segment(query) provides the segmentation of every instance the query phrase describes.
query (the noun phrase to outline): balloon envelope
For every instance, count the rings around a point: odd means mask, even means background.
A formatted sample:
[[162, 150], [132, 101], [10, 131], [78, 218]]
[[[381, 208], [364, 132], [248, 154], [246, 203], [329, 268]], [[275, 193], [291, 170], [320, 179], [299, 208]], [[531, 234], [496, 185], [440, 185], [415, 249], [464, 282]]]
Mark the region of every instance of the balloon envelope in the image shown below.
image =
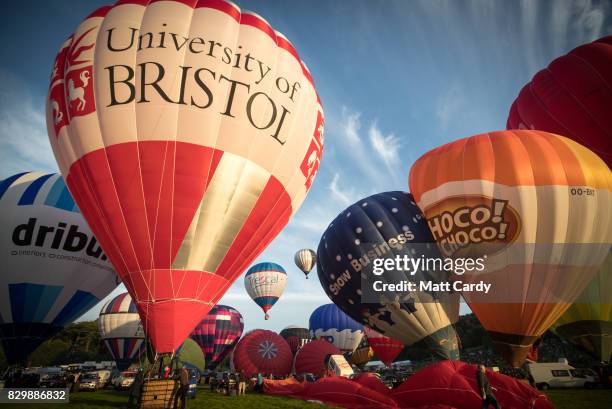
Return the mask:
[[293, 354], [295, 355], [298, 350], [311, 340], [309, 330], [305, 328], [294, 326], [288, 326], [282, 330], [279, 334], [285, 339], [290, 347]]
[[363, 335], [363, 326], [347, 315], [334, 304], [325, 304], [314, 310], [310, 317], [309, 323], [311, 339], [324, 339], [335, 345], [342, 353], [353, 352], [359, 344]]
[[316, 376], [319, 377], [323, 376], [327, 367], [326, 359], [331, 355], [335, 355], [343, 353], [334, 345], [325, 339], [317, 339], [319, 340], [314, 340], [305, 345], [297, 352], [294, 361], [294, 373], [299, 374], [304, 374], [311, 373]]
[[137, 309], [136, 305], [128, 293], [122, 293], [109, 301], [103, 306], [100, 312], [98, 321], [100, 336], [109, 351], [115, 360], [117, 365], [117, 369], [124, 370], [128, 368], [135, 358], [139, 357], [146, 347], [145, 336]]
[[[493, 132], [462, 139], [432, 150], [417, 160], [410, 171], [410, 186], [443, 253], [449, 258], [488, 258], [483, 261], [483, 269], [467, 272], [460, 278], [463, 283], [475, 284], [481, 281], [491, 285], [490, 292], [464, 291], [463, 296], [487, 331], [498, 350], [508, 362], [515, 366], [522, 365], [532, 343], [557, 320], [585, 287], [608, 253], [612, 239], [612, 215], [609, 210], [612, 205], [612, 175], [604, 162], [588, 149], [567, 138], [541, 131], [516, 130]], [[584, 223], [595, 219], [598, 223]]]
[[612, 36], [608, 36], [576, 48], [551, 62], [549, 66], [536, 74], [522, 89], [511, 107], [507, 123], [507, 129], [536, 129], [566, 136], [587, 147], [597, 154], [612, 168], [612, 151], [610, 139], [612, 134], [612, 117], [609, 112], [612, 105]]
[[[399, 407], [416, 408], [427, 408], [450, 407], [460, 409], [469, 409], [482, 407], [482, 399], [478, 389], [476, 377], [476, 366], [459, 361], [443, 361], [431, 365], [420, 370], [390, 392], [390, 396], [396, 401]], [[521, 380], [495, 372], [487, 370], [486, 375], [490, 384], [495, 390], [494, 394], [501, 408], [518, 408], [551, 409], [555, 407], [545, 394], [530, 386]]]
[[[366, 335], [364, 335], [357, 348], [351, 353], [349, 361], [352, 364], [359, 366], [365, 365], [367, 363], [374, 357], [374, 351], [371, 347], [368, 339]], [[367, 327], [363, 328], [367, 331]]]
[[293, 358], [289, 345], [281, 336], [272, 331], [257, 329], [246, 334], [238, 343], [232, 354], [232, 360], [235, 370], [249, 377], [260, 373], [265, 375], [284, 376], [290, 374]]
[[200, 347], [204, 355], [207, 369], [214, 370], [219, 363], [227, 356], [237, 343], [244, 329], [244, 323], [242, 315], [232, 307], [218, 304], [214, 307], [211, 310], [194, 330], [190, 336]]
[[2, 251], [0, 273], [0, 337], [9, 364], [24, 363], [28, 355], [44, 341], [85, 313], [110, 293], [120, 282], [107, 258], [84, 219], [60, 175], [37, 172], [28, 172], [14, 175], [0, 181], [0, 247]]
[[283, 228], [302, 203], [318, 170], [323, 146], [323, 113], [311, 76], [291, 43], [259, 16], [243, 12], [230, 1], [194, 1], [119, 2], [97, 10], [87, 17], [61, 47], [55, 60], [47, 102], [47, 124], [50, 141], [59, 166], [79, 206], [139, 308], [146, 332], [160, 354], [174, 351], [237, 278]]
[[389, 366], [401, 352], [404, 348], [404, 345], [400, 342], [385, 336], [365, 326], [365, 333], [370, 346], [378, 358], [380, 360], [387, 366]]
[[245, 276], [245, 287], [249, 295], [261, 308], [264, 312], [266, 321], [269, 317], [268, 312], [278, 300], [282, 294], [286, 285], [287, 279], [287, 275], [283, 267], [275, 263], [267, 262], [259, 263], [249, 268]]
[[414, 202], [410, 194], [397, 191], [376, 194], [360, 200], [347, 208], [332, 221], [322, 236], [317, 252], [317, 271], [321, 285], [330, 299], [355, 320], [407, 345], [423, 341], [430, 350], [445, 358], [458, 359], [459, 355], [457, 338], [452, 324], [458, 319], [459, 301], [458, 294], [412, 292], [408, 291], [372, 293], [366, 301], [364, 288], [378, 280], [399, 283], [410, 280], [435, 282], [448, 281], [448, 273], [433, 271], [387, 271], [381, 277], [372, 270], [376, 260], [385, 262], [396, 257], [418, 258], [422, 257], [439, 258], [440, 254], [422, 213]]
[[556, 334], [581, 347], [600, 362], [610, 362], [612, 358], [612, 295], [610, 291], [612, 287], [612, 251], [606, 258], [600, 270], [590, 282], [588, 286], [578, 298], [575, 303], [571, 305], [553, 326], [552, 328]]
[[294, 256], [294, 260], [297, 267], [305, 274], [307, 279], [309, 273], [316, 264], [316, 251], [309, 249], [302, 249], [298, 251]]

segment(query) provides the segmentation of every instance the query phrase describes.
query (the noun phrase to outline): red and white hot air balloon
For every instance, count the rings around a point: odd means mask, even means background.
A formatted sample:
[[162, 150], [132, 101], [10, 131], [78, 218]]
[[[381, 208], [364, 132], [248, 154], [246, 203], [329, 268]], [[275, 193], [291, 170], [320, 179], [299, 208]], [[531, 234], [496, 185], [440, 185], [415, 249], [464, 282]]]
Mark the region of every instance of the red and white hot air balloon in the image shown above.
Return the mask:
[[282, 229], [303, 201], [319, 167], [323, 145], [323, 112], [311, 76], [291, 43], [258, 15], [242, 12], [234, 3], [217, 0], [158, 1], [126, 0], [97, 10], [87, 17], [62, 46], [54, 64], [47, 104], [47, 122], [51, 144], [62, 173], [78, 205], [138, 306], [145, 329], [157, 352], [173, 352], [227, 289]]

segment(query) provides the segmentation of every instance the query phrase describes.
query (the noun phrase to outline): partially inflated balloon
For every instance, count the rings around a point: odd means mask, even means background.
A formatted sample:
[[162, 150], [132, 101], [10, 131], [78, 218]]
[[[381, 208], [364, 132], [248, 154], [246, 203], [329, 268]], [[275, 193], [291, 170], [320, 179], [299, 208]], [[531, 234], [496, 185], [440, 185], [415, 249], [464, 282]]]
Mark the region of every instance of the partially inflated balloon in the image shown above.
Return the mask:
[[365, 326], [365, 333], [368, 340], [369, 344], [380, 361], [381, 360], [388, 367], [402, 351], [404, 349], [404, 345], [400, 342], [385, 336]]
[[602, 159], [584, 147], [567, 138], [540, 131], [519, 130], [493, 132], [459, 140], [430, 151], [416, 161], [410, 172], [410, 186], [417, 202], [426, 215], [430, 227], [444, 254], [452, 258], [487, 257], [480, 272], [476, 269], [460, 278], [463, 283], [476, 284], [482, 281], [492, 286], [489, 292], [463, 291], [464, 297], [506, 360], [517, 367], [523, 362], [533, 342], [545, 332], [563, 313], [588, 283], [603, 261], [612, 243], [612, 174]]
[[284, 376], [289, 374], [292, 366], [293, 356], [289, 347], [285, 340], [279, 335], [272, 331], [257, 329], [246, 334], [238, 343], [232, 354], [232, 362], [235, 370], [249, 377], [260, 373], [265, 375]]
[[278, 300], [282, 294], [286, 285], [287, 279], [287, 275], [283, 267], [275, 263], [266, 262], [254, 265], [248, 270], [245, 276], [245, 287], [249, 295], [261, 308], [265, 314], [265, 320], [269, 319], [268, 312]]
[[234, 347], [242, 334], [244, 327], [243, 317], [237, 310], [232, 307], [223, 305], [215, 305], [193, 331], [190, 336], [201, 348], [205, 358], [207, 369], [214, 370], [217, 366], [229, 353]]
[[311, 340], [309, 330], [305, 328], [294, 326], [288, 326], [281, 331], [279, 335], [280, 335], [286, 340], [290, 347], [293, 354], [295, 355], [298, 350]]
[[323, 376], [327, 368], [327, 361], [330, 355], [337, 355], [342, 353], [336, 346], [324, 339], [319, 339], [310, 342], [300, 349], [295, 356], [293, 368], [293, 372], [297, 374], [305, 374], [310, 373], [318, 377]]
[[311, 338], [316, 339], [325, 339], [333, 344], [344, 353], [351, 353], [357, 348], [363, 336], [363, 326], [347, 315], [334, 304], [325, 304], [314, 310], [310, 317], [309, 326]]
[[575, 303], [571, 305], [553, 326], [553, 330], [562, 337], [583, 348], [601, 362], [610, 362], [612, 358], [612, 296], [611, 292], [612, 286], [612, 253], [609, 253], [601, 269], [578, 298]]
[[308, 275], [312, 269], [316, 264], [316, 251], [309, 249], [301, 249], [294, 254], [294, 259], [295, 263], [300, 270], [304, 273], [308, 280]]
[[323, 114], [312, 79], [291, 43], [258, 15], [243, 12], [233, 3], [216, 0], [159, 1], [135, 0], [100, 8], [87, 17], [62, 46], [56, 58], [47, 101], [47, 126], [55, 157], [75, 199], [137, 305], [146, 331], [159, 353], [173, 352], [243, 271], [259, 255], [288, 222], [304, 200], [319, 166], [323, 145]]
[[609, 111], [612, 104], [612, 36], [608, 36], [591, 43], [579, 46], [567, 54], [552, 61], [549, 66], [535, 75], [530, 82], [525, 85], [512, 105], [507, 122], [507, 129], [534, 129], [546, 131], [566, 136], [594, 151], [612, 168], [612, 116]]
[[0, 251], [0, 336], [8, 362], [12, 364], [24, 362], [29, 354], [43, 342], [86, 312], [110, 293], [120, 282], [72, 198], [60, 175], [33, 172], [14, 175], [0, 181]]
[[[447, 359], [458, 359], [459, 355], [456, 333], [452, 325], [458, 318], [459, 301], [458, 295], [432, 294], [399, 291], [378, 294], [376, 299], [363, 300], [366, 294], [362, 288], [362, 280], [384, 278], [392, 273], [387, 271], [381, 276], [373, 275], [372, 267], [376, 260], [383, 261], [397, 257], [419, 257], [439, 258], [440, 254], [422, 213], [414, 203], [411, 195], [397, 191], [380, 193], [360, 200], [346, 209], [332, 221], [322, 237], [317, 252], [317, 268], [319, 279], [325, 291], [332, 301], [353, 318], [385, 335], [409, 345], [423, 340], [432, 351]], [[398, 283], [415, 278], [423, 281], [434, 282], [446, 279], [449, 274], [432, 271], [424, 272], [418, 269], [413, 275], [405, 270], [393, 274], [393, 281]]]
[[[358, 366], [362, 366], [369, 362], [374, 356], [374, 352], [369, 343], [367, 336], [364, 335], [357, 348], [351, 353], [350, 358], [350, 363]], [[363, 328], [367, 331], [367, 327]]]
[[145, 349], [146, 344], [145, 340], [145, 336], [136, 305], [128, 293], [122, 293], [105, 304], [101, 309], [98, 321], [100, 336], [116, 362], [118, 370], [123, 370], [127, 369], [134, 359], [138, 357]]

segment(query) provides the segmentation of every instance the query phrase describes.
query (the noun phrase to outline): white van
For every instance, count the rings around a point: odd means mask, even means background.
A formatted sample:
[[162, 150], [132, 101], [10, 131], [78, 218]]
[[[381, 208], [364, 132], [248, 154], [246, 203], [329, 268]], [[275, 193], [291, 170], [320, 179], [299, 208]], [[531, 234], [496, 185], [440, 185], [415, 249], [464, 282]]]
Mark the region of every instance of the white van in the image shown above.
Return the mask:
[[338, 355], [330, 355], [328, 362], [328, 368], [338, 376], [348, 377], [353, 376], [354, 372], [351, 366], [347, 361], [343, 355], [336, 354]]
[[535, 384], [538, 389], [545, 390], [551, 388], [590, 388], [596, 385], [597, 381], [595, 373], [589, 369], [577, 369], [571, 366], [565, 358], [560, 358], [558, 362], [548, 363], [528, 363], [529, 372], [534, 379]]

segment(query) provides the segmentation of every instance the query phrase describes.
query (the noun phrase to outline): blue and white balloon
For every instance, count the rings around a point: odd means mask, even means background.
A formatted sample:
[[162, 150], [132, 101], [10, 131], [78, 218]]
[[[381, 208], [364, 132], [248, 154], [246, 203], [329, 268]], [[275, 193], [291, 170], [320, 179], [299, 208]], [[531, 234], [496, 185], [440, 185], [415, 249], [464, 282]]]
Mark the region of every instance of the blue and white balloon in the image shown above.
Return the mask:
[[354, 351], [360, 343], [364, 333], [363, 325], [355, 321], [347, 315], [334, 304], [325, 304], [314, 310], [310, 317], [309, 324], [311, 337], [314, 339], [325, 339], [333, 344], [344, 353], [350, 353]]
[[81, 316], [109, 294], [120, 282], [107, 258], [80, 212], [60, 175], [37, 172], [26, 172], [0, 180], [0, 336], [8, 362], [12, 364], [24, 363], [28, 355], [44, 341]]

